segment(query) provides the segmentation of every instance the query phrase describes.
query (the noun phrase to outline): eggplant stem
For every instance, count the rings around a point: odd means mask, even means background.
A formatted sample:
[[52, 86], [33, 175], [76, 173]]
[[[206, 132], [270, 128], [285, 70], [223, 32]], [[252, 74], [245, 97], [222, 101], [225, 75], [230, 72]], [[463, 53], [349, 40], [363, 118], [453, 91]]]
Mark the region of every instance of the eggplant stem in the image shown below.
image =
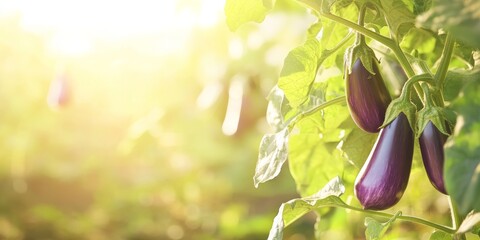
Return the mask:
[[[400, 215], [395, 218], [399, 220], [412, 222], [428, 226], [442, 231], [450, 234], [454, 234], [456, 231], [456, 229], [432, 222], [428, 220], [413, 216], [405, 215]], [[367, 214], [376, 216], [390, 219], [396, 215], [384, 212], [375, 211], [362, 209], [345, 204], [342, 207], [352, 210], [362, 212]]]
[[318, 111], [333, 105], [342, 103], [346, 102], [346, 97], [344, 96], [340, 96], [325, 102], [313, 108], [298, 115], [290, 120], [286, 125], [287, 126], [291, 129], [297, 122], [305, 117], [315, 113]]
[[[360, 7], [359, 12], [358, 21], [358, 25], [364, 27], [365, 16], [366, 12], [366, 4], [364, 4]], [[365, 44], [365, 38], [363, 34], [357, 33], [356, 39], [356, 43], [361, 44]]]
[[[462, 219], [460, 215], [458, 214], [458, 210], [457, 206], [453, 200], [449, 195], [448, 198], [451, 212], [452, 226], [454, 229], [458, 229], [462, 221]], [[459, 234], [454, 236], [454, 239], [465, 239], [465, 235], [463, 234]]]
[[447, 34], [445, 44], [442, 53], [440, 61], [440, 64], [435, 75], [435, 78], [440, 89], [443, 90], [444, 83], [448, 69], [453, 53], [455, 42], [454, 38], [453, 38], [452, 34], [448, 33]]

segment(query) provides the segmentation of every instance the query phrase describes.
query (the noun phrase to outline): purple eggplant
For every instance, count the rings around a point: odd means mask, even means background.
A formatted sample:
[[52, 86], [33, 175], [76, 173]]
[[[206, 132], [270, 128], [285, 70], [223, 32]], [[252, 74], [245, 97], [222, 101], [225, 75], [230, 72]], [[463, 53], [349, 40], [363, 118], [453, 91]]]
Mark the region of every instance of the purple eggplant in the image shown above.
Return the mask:
[[381, 210], [386, 209], [396, 204], [402, 196], [407, 186], [409, 178], [412, 162], [414, 138], [413, 133], [406, 117], [402, 112], [388, 125], [382, 129], [376, 142], [367, 160], [356, 179], [355, 184], [355, 194], [364, 208], [364, 209]]
[[444, 157], [444, 149], [443, 147], [448, 137], [439, 131], [435, 125], [431, 121], [428, 122], [420, 136], [419, 141], [423, 162], [428, 176], [430, 181], [435, 188], [442, 193], [447, 194], [444, 183], [443, 173]]
[[70, 89], [67, 80], [67, 76], [65, 75], [60, 75], [51, 82], [47, 98], [47, 102], [50, 107], [55, 108], [63, 107], [67, 105], [70, 100]]
[[373, 64], [372, 64], [375, 75], [371, 74], [363, 65], [359, 58], [357, 59], [352, 68], [350, 73], [346, 79], [346, 89], [347, 101], [351, 115], [357, 126], [366, 131], [372, 133], [378, 132], [384, 121], [386, 109], [391, 101], [391, 98], [379, 71], [374, 59], [372, 59]]

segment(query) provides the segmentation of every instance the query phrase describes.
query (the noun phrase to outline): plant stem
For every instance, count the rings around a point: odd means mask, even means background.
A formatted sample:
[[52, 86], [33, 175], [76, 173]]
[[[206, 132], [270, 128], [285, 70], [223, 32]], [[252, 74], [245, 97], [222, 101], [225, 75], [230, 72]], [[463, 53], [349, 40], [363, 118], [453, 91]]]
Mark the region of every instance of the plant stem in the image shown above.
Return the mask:
[[288, 128], [293, 128], [294, 125], [299, 121], [305, 117], [313, 114], [317, 112], [318, 111], [333, 105], [342, 103], [346, 101], [346, 97], [344, 96], [339, 96], [324, 103], [307, 110], [290, 119], [287, 123], [286, 126], [290, 127]]
[[[360, 7], [359, 12], [358, 21], [358, 25], [364, 27], [365, 16], [366, 12], [366, 4], [364, 4]], [[356, 43], [359, 44], [364, 44], [365, 42], [365, 38], [363, 34], [361, 34], [357, 33], [356, 39]]]
[[322, 13], [321, 15], [331, 20], [341, 24], [358, 32], [379, 42], [383, 44], [389, 48], [391, 48], [396, 44], [393, 40], [382, 35], [372, 31], [364, 27], [343, 18], [330, 13]]
[[443, 87], [446, 76], [450, 62], [452, 57], [455, 41], [453, 38], [452, 34], [448, 33], [447, 34], [447, 35], [439, 66], [435, 75], [435, 78], [437, 82], [437, 87], [442, 91], [443, 91]]
[[432, 84], [432, 77], [431, 75], [427, 73], [423, 73], [423, 74], [416, 75], [408, 80], [405, 84], [403, 88], [411, 88], [412, 84], [415, 84], [421, 81], [426, 82], [430, 84]]
[[455, 230], [456, 229], [458, 228], [459, 216], [458, 218], [457, 208], [450, 196], [448, 196], [448, 199], [451, 212], [452, 226]]
[[405, 71], [406, 74], [409, 78], [414, 76], [415, 74], [415, 72], [410, 64], [408, 60], [404, 54], [402, 50], [398, 44], [393, 44], [395, 45], [389, 48], [394, 52], [394, 53], [396, 56], [398, 61]]
[[[437, 224], [427, 220], [420, 218], [412, 216], [405, 215], [401, 215], [397, 217], [397, 219], [405, 221], [413, 222], [428, 226], [445, 232], [451, 234], [455, 233], [457, 229], [453, 229], [443, 225]], [[343, 207], [356, 211], [362, 212], [371, 215], [387, 218], [391, 218], [395, 215], [388, 213], [375, 211], [367, 210], [355, 207], [345, 204]]]
[[[462, 219], [460, 215], [458, 214], [458, 210], [457, 206], [450, 196], [448, 196], [449, 203], [451, 212], [452, 224], [452, 228], [457, 229], [458, 229], [460, 224], [461, 224]], [[464, 234], [461, 234], [454, 236], [454, 239], [465, 239], [465, 235]]]
[[320, 67], [320, 66], [324, 59], [325, 59], [337, 51], [351, 39], [353, 35], [352, 32], [349, 32], [337, 45], [330, 49], [327, 49], [323, 51], [320, 57], [321, 60], [317, 61], [319, 62], [319, 66], [317, 66], [317, 68]]
[[412, 77], [415, 73], [408, 60], [403, 53], [403, 52], [396, 42], [394, 40], [381, 35], [355, 23], [330, 13], [322, 13], [322, 17], [323, 16], [331, 20], [344, 25], [360, 33], [365, 36], [369, 37], [381, 43], [392, 50], [397, 57], [398, 61], [405, 70], [408, 77]]
[[[402, 50], [398, 44], [394, 44], [394, 46], [389, 48], [394, 52], [395, 56], [396, 54], [397, 59], [404, 70], [406, 74], [409, 78], [413, 77], [415, 74], [415, 72], [409, 62]], [[414, 84], [414, 87], [416, 91], [418, 96], [422, 96], [424, 95], [423, 91], [419, 85], [420, 84]], [[422, 97], [420, 97], [420, 100], [422, 100]]]

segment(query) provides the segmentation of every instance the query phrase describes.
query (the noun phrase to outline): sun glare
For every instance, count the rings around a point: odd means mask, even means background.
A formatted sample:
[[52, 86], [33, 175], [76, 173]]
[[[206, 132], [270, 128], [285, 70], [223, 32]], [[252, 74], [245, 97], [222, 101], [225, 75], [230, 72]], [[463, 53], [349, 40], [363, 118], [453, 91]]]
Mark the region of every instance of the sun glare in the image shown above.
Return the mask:
[[51, 0], [39, 1], [21, 0], [17, 1], [12, 0], [0, 2], [0, 15], [15, 13], [20, 16], [22, 28], [29, 31], [50, 35], [50, 46], [54, 52], [67, 55], [77, 55], [91, 50], [91, 42], [98, 39], [112, 41], [127, 39], [133, 37], [153, 35], [159, 35], [167, 37], [175, 37], [179, 45], [182, 41], [178, 38], [186, 38], [194, 27], [205, 28], [211, 27], [221, 21], [222, 11], [223, 6], [218, 1], [214, 0], [195, 1], [160, 1], [148, 0], [124, 1], [106, 0], [102, 1], [92, 0]]

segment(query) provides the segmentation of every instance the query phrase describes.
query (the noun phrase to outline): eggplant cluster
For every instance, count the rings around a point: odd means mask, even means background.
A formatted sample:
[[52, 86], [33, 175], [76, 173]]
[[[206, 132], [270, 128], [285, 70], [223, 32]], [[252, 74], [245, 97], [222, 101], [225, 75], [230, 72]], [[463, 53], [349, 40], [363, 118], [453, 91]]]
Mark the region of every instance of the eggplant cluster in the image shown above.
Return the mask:
[[[402, 112], [384, 128], [380, 130], [384, 120], [386, 111], [391, 99], [386, 87], [375, 63], [372, 65], [375, 75], [366, 70], [361, 61], [357, 59], [352, 68], [351, 72], [346, 79], [347, 103], [352, 117], [359, 128], [371, 133], [380, 132], [376, 142], [355, 181], [354, 192], [364, 209], [383, 210], [392, 207], [400, 200], [407, 186], [411, 169], [415, 137], [406, 115]], [[419, 140], [423, 161], [430, 180], [434, 187], [442, 193], [446, 194], [443, 178], [443, 164], [444, 160], [443, 145], [447, 138], [430, 121], [425, 128], [420, 136]]]

